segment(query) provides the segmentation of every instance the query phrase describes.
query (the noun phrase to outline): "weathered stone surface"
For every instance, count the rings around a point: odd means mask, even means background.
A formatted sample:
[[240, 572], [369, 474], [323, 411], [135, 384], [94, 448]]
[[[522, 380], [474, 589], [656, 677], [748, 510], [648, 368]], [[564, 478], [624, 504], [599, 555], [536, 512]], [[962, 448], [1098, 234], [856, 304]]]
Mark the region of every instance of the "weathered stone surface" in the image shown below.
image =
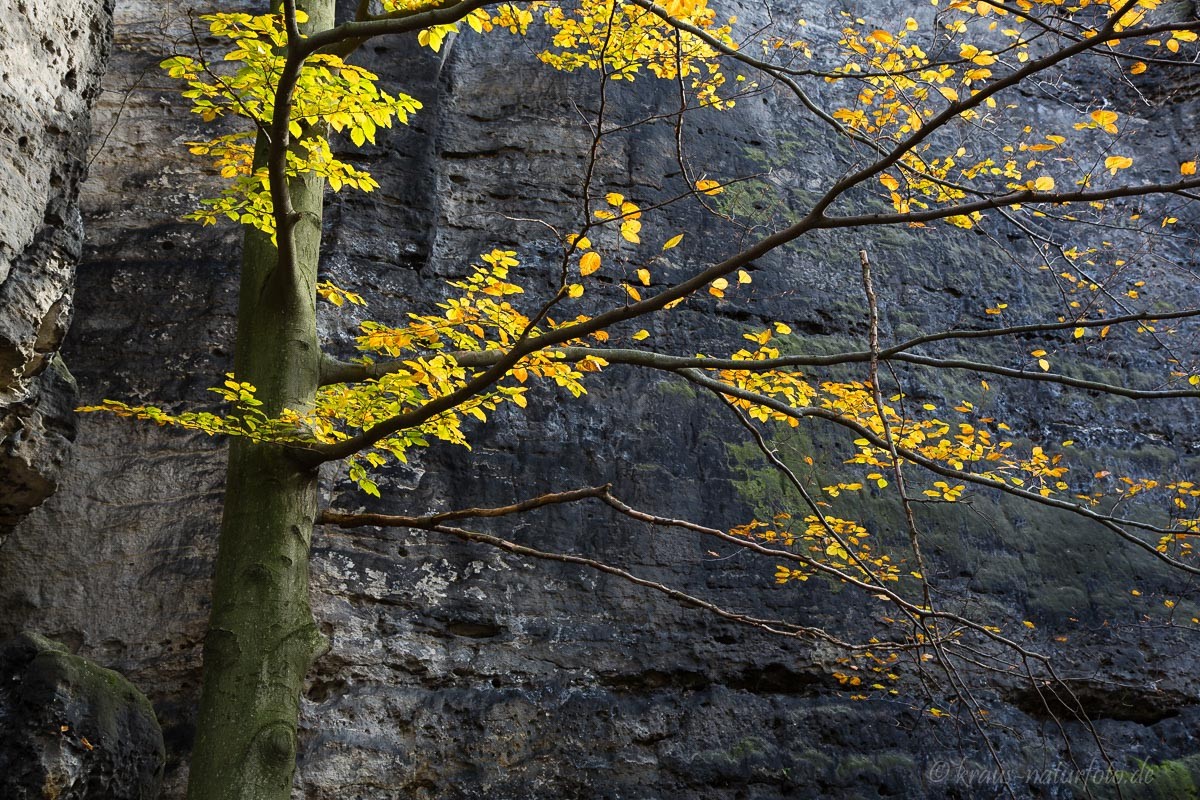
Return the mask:
[[0, 545], [8, 529], [53, 492], [75, 434], [75, 417], [73, 409], [77, 388], [73, 377], [60, 357], [56, 353], [49, 356], [47, 368], [37, 379], [27, 386], [20, 401], [4, 407], [0, 425], [0, 431], [7, 431], [0, 446]]
[[[316, 667], [306, 696], [297, 798], [988, 797], [1001, 794], [985, 748], [969, 728], [936, 721], [904, 700], [850, 701], [828, 652], [732, 627], [641, 590], [564, 565], [531, 564], [422, 533], [377, 539], [327, 529], [316, 536], [314, 603], [333, 650]], [[575, 226], [588, 134], [576, 104], [594, 112], [595, 76], [552, 74], [501, 38], [462, 37], [440, 55], [418, 51], [412, 41], [378, 43], [361, 53], [367, 65], [426, 104], [409, 127], [389, 132], [360, 158], [382, 184], [372, 195], [337, 195], [329, 209], [327, 275], [366, 294], [371, 308], [326, 314], [322, 324], [334, 347], [344, 347], [358, 317], [394, 319], [442, 294], [442, 281], [494, 246], [518, 249], [536, 292], [550, 287], [558, 245], [543, 227], [511, 220], [541, 217], [565, 230]], [[64, 487], [17, 529], [0, 554], [0, 630], [34, 625], [132, 678], [155, 701], [168, 743], [165, 797], [182, 796], [224, 456], [210, 440], [85, 416]], [[95, 127], [108, 133], [83, 196], [89, 235], [74, 324], [64, 349], [85, 399], [207, 402], [204, 389], [228, 367], [237, 237], [233, 229], [199, 229], [174, 220], [215, 185], [179, 143], [197, 135], [200, 122], [146, 76], [165, 53], [189, 43], [182, 5], [129, 0], [117, 7], [117, 50]], [[1200, 689], [1191, 641], [1170, 626], [1137, 626], [1149, 598], [1180, 586], [1145, 557], [1060, 514], [980, 496], [969, 510], [922, 508], [932, 575], [946, 593], [971, 592], [969, 613], [1036, 622], [1035, 644], [1051, 649], [1111, 753], [1156, 761], [1195, 755]], [[388, 473], [382, 511], [413, 511], [505, 503], [536, 492], [611, 482], [626, 500], [659, 513], [729, 527], [768, 507], [794, 507], [726, 414], [688, 388], [615, 368], [580, 400], [540, 390], [526, 414], [503, 413], [477, 434], [472, 452], [435, 449]], [[745, 314], [707, 296], [647, 325], [659, 346], [685, 353], [715, 348], [766, 320], [782, 319], [797, 331], [793, 346], [822, 352], [862, 346], [866, 317], [858, 286], [858, 248], [874, 254], [887, 338], [962, 325], [998, 299], [1012, 299], [1012, 322], [1043, 316], [1056, 294], [1047, 274], [1008, 259], [984, 236], [932, 230], [820, 236], [762, 260], [744, 291]], [[773, 587], [772, 568], [684, 534], [629, 524], [598, 505], [542, 512], [497, 531], [544, 549], [586, 553], [737, 609], [872, 635], [872, 601], [812, 582], [797, 590]], [[782, 96], [765, 92], [725, 114], [698, 114], [685, 130], [692, 163], [719, 175], [758, 175], [727, 191], [720, 208], [746, 227], [784, 225], [850, 157]], [[1073, 439], [1098, 450], [1106, 469], [1195, 473], [1199, 422], [1183, 405], [1096, 401], [1048, 387], [1020, 388], [996, 380], [989, 396], [969, 377], [904, 372], [915, 402], [985, 402], [1039, 441]], [[993, 742], [1019, 796], [1069, 797], [1058, 706], [1047, 707], [1027, 680], [1001, 677], [977, 697], [991, 712]], [[649, 203], [668, 196], [679, 180], [670, 120], [608, 137], [594, 185]], [[686, 229], [684, 245], [652, 264], [657, 282], [685, 275], [749, 234], [687, 205], [646, 221], [651, 244]], [[1186, 85], [1137, 87], [1153, 105], [1112, 93], [1123, 113], [1152, 117], [1166, 140], [1194, 143], [1195, 99]], [[672, 109], [672, 88], [643, 80], [610, 95], [613, 124]], [[873, 525], [883, 546], [904, 548], [903, 520], [885, 498], [868, 495], [838, 508]], [[828, 430], [807, 427], [775, 443], [785, 454], [846, 452], [846, 443]], [[1035, 92], [1025, 99], [1027, 117], [1069, 130], [1066, 112]], [[1096, 747], [1086, 726], [1063, 725], [1080, 766], [1091, 767]], [[1142, 354], [1130, 344], [1097, 369], [1136, 377]], [[352, 510], [365, 501], [331, 471], [327, 503]], [[1160, 291], [1174, 303], [1195, 299], [1195, 286], [1168, 269]], [[1194, 255], [1180, 242], [1162, 244], [1161, 260], [1194, 268]], [[1052, 89], [1082, 99], [1115, 89], [1079, 82]], [[820, 20], [827, 6], [813, 3], [797, 15]], [[736, 11], [752, 27], [759, 11], [747, 6]]]
[[65, 646], [28, 631], [0, 644], [0, 794], [8, 800], [153, 800], [158, 796], [165, 758], [162, 734], [149, 700], [120, 675], [68, 652]]
[[91, 131], [90, 107], [98, 95], [111, 37], [112, 0], [71, 0], [54, 4], [20, 0], [0, 4], [0, 109], [0, 183], [5, 187], [0, 199], [0, 447], [8, 448], [0, 456], [0, 481], [5, 498], [0, 501], [0, 529], [5, 529], [52, 492], [75, 425], [66, 381], [44, 373], [63, 340], [71, 314], [75, 267], [82, 251], [82, 228], [77, 202], [79, 185], [84, 176]]

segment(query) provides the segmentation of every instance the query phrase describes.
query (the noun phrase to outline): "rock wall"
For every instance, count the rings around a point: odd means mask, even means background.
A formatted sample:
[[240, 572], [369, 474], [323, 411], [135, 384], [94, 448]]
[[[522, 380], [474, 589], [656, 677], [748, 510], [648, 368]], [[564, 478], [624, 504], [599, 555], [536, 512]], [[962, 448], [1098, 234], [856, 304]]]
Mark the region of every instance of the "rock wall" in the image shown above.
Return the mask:
[[[996, 782], [969, 786], [966, 768], [990, 764], [975, 733], [883, 695], [859, 702], [838, 686], [829, 652], [728, 625], [647, 592], [564, 565], [534, 564], [417, 533], [371, 538], [326, 529], [314, 546], [314, 603], [333, 650], [318, 663], [305, 698], [297, 798], [488, 797], [934, 797], [999, 795]], [[556, 243], [531, 217], [571, 226], [589, 138], [576, 104], [594, 113], [595, 76], [553, 74], [499, 36], [461, 37], [439, 55], [406, 41], [374, 43], [362, 53], [366, 65], [426, 104], [409, 126], [390, 132], [360, 157], [382, 185], [373, 195], [337, 195], [328, 212], [328, 276], [367, 295], [370, 317], [387, 320], [442, 294], [443, 283], [493, 246], [517, 249], [535, 286], [552, 274]], [[0, 635], [33, 627], [131, 678], [155, 703], [169, 751], [164, 797], [182, 796], [224, 467], [219, 442], [85, 415], [59, 492], [18, 526], [0, 554]], [[201, 130], [153, 66], [168, 52], [194, 47], [185, 4], [122, 0], [116, 8], [116, 47], [94, 122], [100, 136], [82, 203], [88, 231], [72, 329], [63, 348], [84, 399], [208, 402], [205, 390], [229, 366], [238, 232], [176, 221], [216, 184], [181, 144]], [[1148, 560], [1064, 516], [982, 496], [968, 511], [923, 511], [937, 583], [949, 592], [971, 591], [974, 612], [1033, 621], [1113, 753], [1158, 762], [1197, 753], [1196, 663], [1185, 634], [1167, 625], [1133, 626], [1148, 609], [1129, 589], [1154, 597], [1176, 585]], [[611, 482], [630, 503], [726, 528], [780, 502], [777, 482], [755, 459], [739, 427], [689, 388], [615, 368], [580, 400], [541, 391], [525, 415], [500, 414], [468, 452], [435, 448], [388, 474], [382, 511], [506, 503], [536, 492]], [[1023, 270], [983, 235], [891, 231], [863, 239], [830, 234], [762, 260], [740, 311], [707, 297], [650, 326], [658, 344], [684, 352], [703, 351], [773, 318], [793, 325], [796, 347], [825, 350], [861, 345], [866, 316], [857, 289], [857, 249], [867, 247], [877, 260], [887, 336], [951, 327], [980, 314], [980, 298], [1022, 298], [1013, 315], [1040, 316], [1056, 290], [1037, 270]], [[687, 205], [647, 224], [647, 242], [688, 231], [675, 259], [654, 261], [656, 279], [676, 278], [760, 227], [783, 224], [847, 158], [781, 94], [765, 91], [724, 114], [697, 114], [684, 130], [692, 162], [719, 175], [751, 175], [719, 207], [739, 228]], [[590, 506], [539, 513], [503, 532], [538, 547], [593, 555], [735, 608], [819, 625], [862, 618], [856, 636], [873, 633], [869, 601], [821, 586], [775, 589], [773, 569], [683, 534], [651, 530]], [[994, 401], [997, 416], [1022, 422], [1032, 438], [1086, 443], [1116, 468], [1195, 473], [1197, 423], [1182, 407], [1087, 401], [1055, 390], [1025, 388]], [[1057, 724], [1026, 681], [1000, 678], [980, 698], [991, 712], [993, 742], [1020, 796], [1070, 796], [1065, 780], [1022, 770], [1061, 769], [1068, 754]], [[608, 138], [595, 185], [650, 203], [678, 184], [669, 120]], [[1194, 141], [1195, 98], [1166, 85], [1144, 107], [1083, 75], [1071, 89], [1083, 99], [1102, 92], [1155, 121], [1166, 141]], [[672, 87], [643, 79], [613, 95], [613, 121], [637, 119], [671, 107]], [[921, 376], [922, 401], [984, 400], [975, 380]], [[846, 508], [902, 545], [902, 525], [895, 508], [870, 495]], [[836, 435], [808, 428], [774, 443], [785, 452], [842, 452]], [[343, 349], [361, 311], [328, 312], [322, 322], [329, 340]], [[342, 475], [329, 473], [326, 500], [341, 509], [363, 506]], [[1065, 735], [1085, 768], [1096, 753], [1087, 727], [1067, 720]], [[1121, 375], [1138, 367], [1138, 350], [1119, 348], [1106, 367]], [[1035, 95], [1027, 113], [1057, 122], [1058, 105]], [[1195, 296], [1194, 286], [1164, 276], [1164, 295]], [[801, 3], [797, 13], [820, 20], [826, 5]], [[731, 8], [752, 26], [759, 9]], [[1187, 252], [1169, 247], [1165, 255], [1191, 265]]]
[[17, 1], [0, 5], [0, 29], [6, 31], [0, 47], [0, 174], [5, 189], [0, 201], [0, 529], [5, 530], [53, 492], [74, 430], [72, 407], [73, 379], [57, 355], [71, 316], [75, 268], [82, 251], [83, 231], [76, 197], [85, 174], [92, 127], [90, 109], [99, 92], [111, 37], [111, 0], [75, 0], [52, 4]]

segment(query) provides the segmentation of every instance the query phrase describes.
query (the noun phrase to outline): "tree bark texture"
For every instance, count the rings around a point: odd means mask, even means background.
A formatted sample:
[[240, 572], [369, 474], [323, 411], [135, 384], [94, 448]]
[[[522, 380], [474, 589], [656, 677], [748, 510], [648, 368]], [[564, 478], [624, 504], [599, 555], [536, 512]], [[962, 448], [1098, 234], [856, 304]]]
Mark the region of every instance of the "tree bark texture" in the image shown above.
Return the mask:
[[[204, 645], [203, 688], [188, 788], [188, 800], [285, 800], [290, 797], [296, 760], [296, 731], [300, 698], [306, 673], [325, 645], [313, 619], [308, 595], [310, 542], [317, 508], [317, 471], [292, 460], [284, 447], [235, 438], [231, 444], [209, 628]], [[283, 409], [310, 410], [319, 382], [320, 351], [316, 332], [315, 293], [321, 236], [323, 180], [308, 176], [291, 180], [289, 188], [298, 218], [295, 229], [296, 256], [293, 268], [278, 264], [278, 253], [269, 236], [248, 227], [242, 257], [235, 363], [236, 378], [255, 384], [264, 412], [273, 417]], [[302, 4], [310, 18], [302, 28], [307, 35], [333, 25], [333, 0], [310, 0]], [[268, 142], [260, 132], [257, 158], [262, 163]]]

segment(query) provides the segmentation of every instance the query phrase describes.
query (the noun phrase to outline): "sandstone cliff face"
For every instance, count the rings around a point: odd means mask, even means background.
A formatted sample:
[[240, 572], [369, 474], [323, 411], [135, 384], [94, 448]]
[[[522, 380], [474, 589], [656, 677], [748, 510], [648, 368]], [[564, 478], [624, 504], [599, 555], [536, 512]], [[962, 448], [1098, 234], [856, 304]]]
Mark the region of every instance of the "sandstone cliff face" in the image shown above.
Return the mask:
[[[965, 786], [967, 772], [930, 772], [934, 764], [989, 764], [974, 732], [935, 721], [903, 701], [853, 702], [838, 688], [828, 654], [726, 625], [637, 589], [562, 565], [532, 564], [416, 533], [370, 539], [329, 530], [317, 536], [313, 601], [333, 649], [318, 664], [304, 702], [304, 740], [297, 798], [482, 797], [929, 797], [998, 795], [996, 785]], [[366, 294], [371, 317], [386, 320], [442, 295], [442, 281], [494, 246], [518, 249], [535, 284], [550, 272], [556, 246], [541, 227], [511, 220], [538, 217], [569, 226], [589, 138], [574, 103], [593, 103], [594, 77], [554, 75], [504, 41], [463, 37], [439, 56], [396, 41], [367, 47], [364, 63], [425, 104], [425, 110], [361, 157], [382, 185], [372, 196], [338, 196], [329, 206], [327, 275]], [[85, 415], [59, 492], [19, 525], [0, 552], [0, 635], [32, 627], [129, 676], [153, 701], [164, 726], [169, 762], [164, 796], [178, 797], [184, 782], [224, 464], [218, 442]], [[84, 399], [208, 402], [204, 388], [229, 367], [237, 232], [175, 221], [215, 184], [181, 145], [200, 130], [153, 67], [171, 49], [192, 47], [184, 4], [122, 0], [116, 8], [116, 47], [94, 124], [102, 134], [82, 201], [88, 236], [78, 282], [76, 318], [63, 350]], [[976, 611], [1035, 621], [1112, 751], [1158, 762], [1197, 753], [1196, 668], [1186, 640], [1167, 626], [1130, 627], [1147, 609], [1129, 589], [1152, 595], [1178, 585], [1142, 557], [1068, 518], [984, 497], [970, 511], [925, 516], [938, 585], [973, 594]], [[722, 411], [684, 387], [615, 369], [579, 402], [543, 391], [525, 415], [502, 415], [479, 435], [472, 453], [435, 449], [390, 474], [381, 511], [506, 503], [534, 492], [611, 482], [628, 501], [661, 513], [729, 527], [770, 506], [781, 490]], [[983, 236], [889, 232], [866, 241], [831, 234], [758, 263], [747, 315], [708, 298], [651, 327], [657, 342], [685, 353], [706, 350], [765, 320], [782, 319], [797, 331], [797, 348], [861, 347], [866, 317], [857, 290], [857, 249], [869, 248], [878, 264], [887, 336], [952, 327], [980, 314], [980, 299], [1026, 297], [1031, 318], [1053, 292], [1036, 270], [1020, 269]], [[868, 601], [818, 587], [774, 589], [771, 564], [752, 563], [687, 536], [632, 525], [594, 506], [532, 516], [504, 532], [544, 549], [588, 553], [736, 609], [829, 626], [861, 613], [860, 635], [870, 635]], [[723, 175], [761, 175], [725, 197], [722, 210], [746, 226], [777, 226], [796, 213], [845, 158], [782, 95], [764, 93], [723, 114], [697, 115], [685, 130], [693, 164]], [[1168, 453], [1200, 450], [1197, 423], [1178, 405], [1143, 406], [1026, 387], [996, 403], [996, 416], [1020, 421], [1032, 437], [1098, 446], [1113, 468], [1195, 473], [1196, 464]], [[1070, 796], [1067, 784], [1020, 770], [1059, 768], [1067, 755], [1056, 724], [1026, 682], [1012, 677], [981, 696], [996, 723], [992, 738], [1020, 796]], [[650, 202], [677, 180], [672, 127], [660, 123], [608, 141], [596, 184]], [[691, 207], [668, 213], [654, 233], [688, 231], [677, 260], [654, 264], [659, 280], [683, 275], [742, 234]], [[1152, 118], [1167, 141], [1194, 141], [1195, 99], [1158, 84], [1146, 107], [1116, 93], [1127, 112]], [[613, 121], [636, 119], [671, 107], [671, 88], [642, 80], [620, 93]], [[925, 400], [981, 399], [975, 380], [921, 377]], [[837, 436], [809, 429], [775, 444], [789, 452], [840, 452]], [[886, 498], [867, 498], [849, 509], [885, 532], [902, 528]], [[353, 509], [364, 503], [339, 474], [328, 474], [328, 504]], [[1067, 721], [1065, 731], [1085, 768], [1095, 751], [1084, 726]], [[344, 348], [355, 311], [324, 318], [328, 339]], [[1069, 126], [1060, 109], [1034, 94], [1027, 112]], [[1118, 374], [1136, 369], [1139, 353], [1127, 347], [1105, 366]], [[1164, 296], [1196, 297], [1194, 287], [1168, 275]], [[1069, 90], [1083, 98], [1112, 90], [1081, 77]], [[1185, 246], [1167, 245], [1163, 257], [1195, 266]], [[800, 5], [800, 16], [822, 17], [825, 4]], [[735, 10], [750, 25], [759, 11]]]
[[98, 93], [111, 37], [111, 0], [74, 0], [62, 3], [15, 2], [0, 7], [0, 29], [5, 31], [0, 53], [0, 175], [5, 190], [0, 197], [0, 428], [0, 530], [7, 528], [52, 493], [74, 430], [71, 375], [55, 356], [70, 321], [75, 266], [82, 251], [82, 228], [77, 202], [79, 185], [84, 176], [91, 131], [90, 108]]

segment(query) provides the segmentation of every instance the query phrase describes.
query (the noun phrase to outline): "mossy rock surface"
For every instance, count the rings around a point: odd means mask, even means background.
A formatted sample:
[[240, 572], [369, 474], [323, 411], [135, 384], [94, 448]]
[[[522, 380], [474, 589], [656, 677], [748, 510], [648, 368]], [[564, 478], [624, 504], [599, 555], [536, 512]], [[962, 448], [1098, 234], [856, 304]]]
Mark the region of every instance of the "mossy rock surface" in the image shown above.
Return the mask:
[[123, 676], [67, 651], [64, 646], [35, 633], [26, 632], [0, 644], [0, 796], [8, 800], [42, 799], [51, 800], [151, 800], [158, 796], [165, 756], [162, 734], [153, 709], [146, 697]]
[[1200, 797], [1200, 753], [1180, 759], [1170, 760], [1157, 764], [1144, 763], [1131, 770], [1118, 771], [1109, 775], [1101, 775], [1086, 787], [1080, 786], [1076, 789], [1078, 797], [1090, 796], [1100, 800], [1122, 797], [1126, 800], [1195, 800]]

